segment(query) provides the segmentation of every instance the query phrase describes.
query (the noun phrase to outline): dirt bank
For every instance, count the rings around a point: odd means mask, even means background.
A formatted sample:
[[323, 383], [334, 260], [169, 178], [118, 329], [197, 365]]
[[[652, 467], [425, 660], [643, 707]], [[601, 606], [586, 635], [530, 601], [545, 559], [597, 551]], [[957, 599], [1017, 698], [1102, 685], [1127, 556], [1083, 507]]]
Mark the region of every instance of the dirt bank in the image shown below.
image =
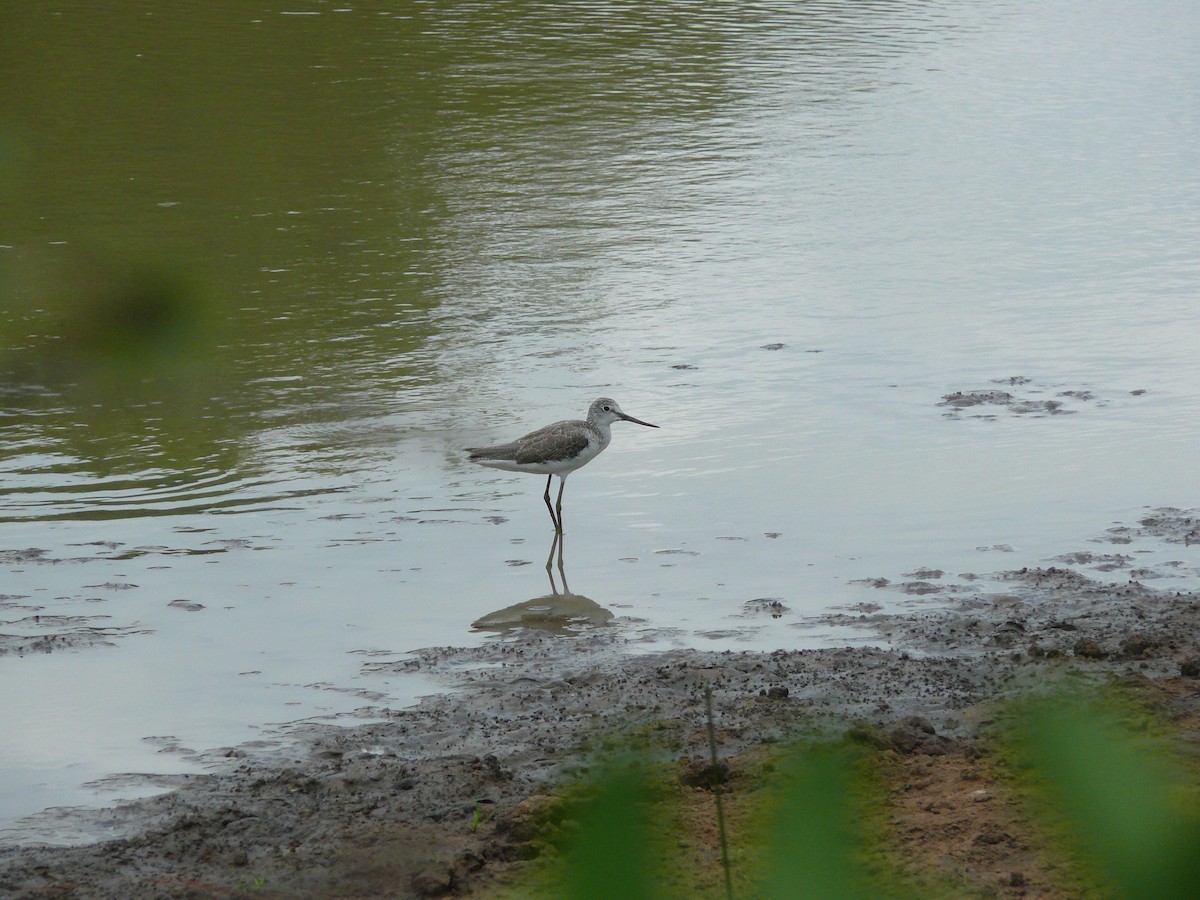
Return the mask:
[[[589, 749], [601, 735], [632, 729], [679, 758], [705, 754], [703, 688], [712, 687], [722, 756], [734, 757], [800, 733], [843, 728], [855, 721], [882, 725], [912, 782], [895, 814], [912, 826], [898, 840], [975, 880], [1015, 894], [1056, 895], [1039, 881], [1046, 875], [998, 788], [969, 784], [1001, 800], [959, 810], [960, 781], [987, 781], [968, 751], [988, 702], [1046, 680], [1117, 674], [1162, 682], [1182, 715], [1193, 715], [1200, 671], [1199, 596], [1171, 588], [1171, 578], [1195, 571], [1200, 518], [1195, 511], [1158, 510], [1100, 537], [1104, 552], [1088, 548], [1043, 567], [951, 576], [931, 568], [873, 582], [883, 592], [903, 591], [915, 605], [899, 613], [867, 608], [832, 613], [823, 620], [856, 626], [890, 646], [761, 653], [680, 651], [630, 656], [621, 627], [604, 626], [572, 639], [530, 633], [475, 649], [439, 648], [424, 651], [397, 668], [419, 669], [456, 689], [375, 723], [352, 728], [313, 728], [284, 759], [240, 759], [224, 774], [187, 779], [175, 792], [106, 812], [115, 825], [136, 827], [133, 835], [84, 848], [0, 848], [0, 894], [19, 897], [246, 896], [429, 896], [484, 892], [513, 876], [529, 853], [526, 813], [564, 775], [586, 765]], [[1146, 567], [1112, 549], [1137, 538], [1179, 545], [1181, 558]], [[959, 830], [937, 831], [957, 816]], [[972, 852], [954, 852], [965, 841]]]

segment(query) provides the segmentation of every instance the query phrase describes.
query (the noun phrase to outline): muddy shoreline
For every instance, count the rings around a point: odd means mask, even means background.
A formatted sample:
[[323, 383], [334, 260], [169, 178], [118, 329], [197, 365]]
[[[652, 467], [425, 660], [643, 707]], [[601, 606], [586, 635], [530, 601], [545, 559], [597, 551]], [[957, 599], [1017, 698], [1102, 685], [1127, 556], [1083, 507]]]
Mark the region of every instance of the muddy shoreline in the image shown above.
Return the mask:
[[[570, 640], [531, 632], [478, 648], [430, 648], [394, 667], [420, 671], [455, 690], [386, 714], [386, 721], [349, 728], [310, 728], [284, 757], [238, 759], [227, 773], [184, 778], [176, 791], [104, 812], [115, 828], [132, 830], [132, 835], [84, 847], [0, 847], [0, 892], [7, 896], [432, 896], [483, 892], [514, 877], [530, 853], [526, 811], [563, 778], [587, 768], [591, 751], [615, 734], [648, 735], [671, 758], [701, 757], [706, 749], [703, 689], [712, 688], [722, 756], [732, 757], [800, 734], [843, 729], [853, 723], [871, 723], [919, 750], [923, 743], [972, 741], [992, 702], [1049, 682], [1120, 676], [1176, 682], [1184, 699], [1200, 694], [1200, 595], [1171, 587], [1173, 577], [1195, 573], [1200, 511], [1163, 508], [1100, 536], [1093, 545], [1043, 566], [951, 576], [932, 568], [871, 582], [881, 590], [913, 597], [911, 608], [895, 613], [868, 605], [823, 616], [821, 622], [853, 627], [889, 646], [766, 652], [677, 651], [630, 655], [621, 627], [598, 627]], [[1179, 546], [1180, 558], [1147, 568], [1120, 547], [1138, 538]]]

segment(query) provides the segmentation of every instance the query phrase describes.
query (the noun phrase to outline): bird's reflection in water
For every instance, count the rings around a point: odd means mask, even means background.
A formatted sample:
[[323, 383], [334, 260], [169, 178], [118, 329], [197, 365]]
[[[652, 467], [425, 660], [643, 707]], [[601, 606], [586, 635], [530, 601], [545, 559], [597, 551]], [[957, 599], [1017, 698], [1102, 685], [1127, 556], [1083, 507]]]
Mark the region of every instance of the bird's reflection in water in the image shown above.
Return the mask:
[[[587, 628], [604, 624], [614, 617], [613, 613], [587, 597], [570, 591], [566, 578], [563, 557], [563, 536], [556, 532], [545, 565], [552, 593], [525, 601], [483, 616], [472, 624], [473, 629], [501, 634], [522, 629], [567, 636], [574, 635]], [[562, 586], [561, 592], [555, 578], [555, 567]]]

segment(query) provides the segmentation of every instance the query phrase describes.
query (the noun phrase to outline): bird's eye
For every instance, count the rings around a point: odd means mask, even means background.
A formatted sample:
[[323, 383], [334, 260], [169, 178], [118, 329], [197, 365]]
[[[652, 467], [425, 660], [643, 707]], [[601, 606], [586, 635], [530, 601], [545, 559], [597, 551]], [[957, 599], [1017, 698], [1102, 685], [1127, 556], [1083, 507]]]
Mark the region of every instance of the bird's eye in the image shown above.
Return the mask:
[[611, 407], [607, 405], [606, 405], [603, 407], [604, 411], [611, 411]]

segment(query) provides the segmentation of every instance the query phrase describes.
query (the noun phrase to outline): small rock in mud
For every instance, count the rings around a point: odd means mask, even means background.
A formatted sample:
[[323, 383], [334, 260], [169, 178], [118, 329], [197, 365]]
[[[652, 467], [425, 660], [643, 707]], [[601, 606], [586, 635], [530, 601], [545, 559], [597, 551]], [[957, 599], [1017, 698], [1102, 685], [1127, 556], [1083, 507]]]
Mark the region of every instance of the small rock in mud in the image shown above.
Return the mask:
[[902, 725], [916, 730], [928, 735], [936, 734], [936, 729], [928, 720], [919, 716], [913, 715], [904, 718], [901, 723]]
[[986, 826], [975, 838], [975, 843], [986, 845], [994, 845], [1013, 842], [1013, 837], [997, 825], [993, 823]]
[[1159, 646], [1159, 641], [1145, 634], [1134, 634], [1122, 639], [1118, 655], [1124, 658], [1131, 658], [1138, 659], [1145, 658], [1153, 650]]
[[937, 405], [958, 408], [966, 408], [986, 404], [1006, 405], [1012, 402], [1013, 398], [1011, 394], [1002, 391], [966, 392], [957, 391], [947, 395], [943, 395], [943, 402]]
[[1075, 565], [1081, 565], [1089, 563], [1095, 559], [1095, 555], [1089, 552], [1072, 552], [1054, 557], [1054, 561]]
[[1105, 659], [1108, 655], [1100, 646], [1096, 641], [1085, 638], [1081, 638], [1074, 645], [1073, 652], [1076, 657], [1092, 659]]
[[772, 351], [781, 350], [786, 344], [776, 342], [763, 345], [761, 349]]
[[915, 581], [905, 583], [898, 588], [906, 594], [921, 596], [926, 594], [935, 593], [943, 589], [941, 586], [933, 584], [927, 581]]
[[1009, 404], [1010, 411], [1020, 414], [1033, 413], [1047, 413], [1052, 415], [1070, 413], [1074, 411], [1062, 409], [1062, 402], [1050, 400], [1043, 401], [1027, 400]]
[[488, 754], [481, 759], [476, 761], [476, 764], [484, 769], [490, 778], [497, 781], [503, 781], [513, 779], [513, 773], [503, 768], [498, 759], [494, 754]]
[[937, 735], [933, 725], [921, 716], [908, 716], [888, 733], [888, 745], [897, 752], [904, 755], [918, 753], [934, 756], [941, 756], [946, 754], [953, 742], [947, 738]]
[[767, 614], [774, 618], [781, 618], [790, 608], [778, 598], [764, 597], [744, 602], [743, 607], [748, 614]]
[[778, 700], [787, 698], [790, 692], [788, 687], [776, 685], [771, 687], [759, 693], [769, 699], [774, 699]]
[[411, 886], [418, 897], [438, 897], [448, 893], [453, 890], [455, 881], [453, 870], [447, 866], [431, 865], [412, 875]]
[[522, 844], [534, 840], [544, 829], [546, 825], [557, 821], [563, 814], [565, 807], [560, 799], [544, 794], [534, 794], [521, 801], [496, 819], [496, 831], [512, 843]]
[[863, 602], [849, 606], [848, 609], [865, 615], [877, 612], [883, 609], [882, 605], [871, 602]]
[[711, 790], [718, 785], [726, 785], [729, 781], [732, 774], [727, 762], [721, 761], [714, 765], [709, 760], [681, 760], [683, 770], [680, 775], [681, 782], [687, 786]]
[[1071, 622], [1052, 618], [1045, 623], [1045, 628], [1063, 631], [1073, 631], [1077, 630], [1077, 626]]
[[889, 579], [881, 577], [875, 578], [865, 578], [852, 580], [849, 584], [862, 584], [877, 588], [882, 588], [886, 587], [891, 583]]
[[919, 580], [941, 579], [944, 575], [944, 571], [939, 569], [923, 567], [909, 573], [902, 573], [904, 577]]
[[1180, 665], [1180, 671], [1182, 676], [1194, 678], [1200, 677], [1200, 656], [1196, 656], [1182, 661]]
[[997, 627], [993, 635], [993, 640], [996, 645], [1003, 648], [1011, 648], [1025, 633], [1025, 627], [1020, 622], [1009, 620]]

